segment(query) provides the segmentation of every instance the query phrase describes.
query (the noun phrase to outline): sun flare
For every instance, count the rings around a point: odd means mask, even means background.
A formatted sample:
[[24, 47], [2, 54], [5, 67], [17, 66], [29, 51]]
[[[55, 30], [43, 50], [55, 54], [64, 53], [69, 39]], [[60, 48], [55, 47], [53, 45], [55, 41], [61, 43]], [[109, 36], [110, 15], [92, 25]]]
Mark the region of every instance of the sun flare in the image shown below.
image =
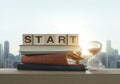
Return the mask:
[[90, 52], [88, 50], [88, 42], [93, 40], [94, 37], [92, 32], [88, 31], [90, 32], [86, 31], [88, 32], [85, 31], [83, 31], [79, 33], [79, 42], [81, 49], [82, 55], [86, 56], [90, 55]]

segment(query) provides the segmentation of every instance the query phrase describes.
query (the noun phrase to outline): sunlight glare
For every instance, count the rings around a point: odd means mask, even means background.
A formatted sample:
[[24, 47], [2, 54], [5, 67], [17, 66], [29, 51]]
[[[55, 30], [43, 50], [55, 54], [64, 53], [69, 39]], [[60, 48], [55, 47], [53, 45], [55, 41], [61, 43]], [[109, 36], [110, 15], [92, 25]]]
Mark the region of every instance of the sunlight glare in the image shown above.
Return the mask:
[[89, 47], [87, 46], [89, 41], [92, 41], [94, 37], [93, 34], [93, 32], [89, 31], [82, 30], [79, 34], [79, 43], [82, 49], [82, 56], [83, 54], [84, 58], [88, 58], [90, 55], [90, 54], [87, 48]]

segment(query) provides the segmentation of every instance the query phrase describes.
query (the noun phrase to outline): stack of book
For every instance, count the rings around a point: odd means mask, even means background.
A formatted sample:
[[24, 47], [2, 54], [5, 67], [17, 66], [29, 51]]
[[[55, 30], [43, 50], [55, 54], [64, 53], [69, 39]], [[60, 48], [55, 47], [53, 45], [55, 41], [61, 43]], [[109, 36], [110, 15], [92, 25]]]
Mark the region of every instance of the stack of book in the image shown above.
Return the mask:
[[77, 54], [72, 51], [74, 51], [81, 47], [78, 44], [78, 34], [24, 34], [23, 37], [23, 45], [20, 45], [20, 52], [22, 55], [21, 62], [22, 63], [17, 65], [18, 70], [52, 70], [73, 71], [83, 71], [85, 70], [85, 66], [79, 63], [78, 61], [84, 59]]

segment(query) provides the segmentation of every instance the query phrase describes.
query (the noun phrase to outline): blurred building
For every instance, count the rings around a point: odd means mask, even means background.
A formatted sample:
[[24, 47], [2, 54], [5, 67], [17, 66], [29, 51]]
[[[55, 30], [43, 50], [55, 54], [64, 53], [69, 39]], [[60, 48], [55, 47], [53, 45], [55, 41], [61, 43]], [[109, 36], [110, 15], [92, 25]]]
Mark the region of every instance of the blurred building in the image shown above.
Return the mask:
[[9, 64], [8, 60], [9, 62], [8, 56], [9, 58], [9, 43], [10, 42], [6, 41], [4, 43], [4, 61], [3, 66], [4, 68], [8, 68], [8, 62]]
[[111, 51], [111, 40], [107, 40], [106, 43], [106, 67], [109, 68], [109, 58]]
[[105, 67], [107, 68], [107, 64], [108, 64], [106, 60], [107, 58], [106, 53], [105, 52], [101, 52], [97, 55], [100, 60]]
[[10, 53], [8, 59], [8, 68], [13, 68], [13, 64], [15, 60], [14, 58], [16, 57], [14, 55]]
[[0, 68], [4, 67], [3, 66], [3, 47], [1, 43], [0, 45]]
[[4, 58], [8, 58], [9, 54], [9, 43], [10, 42], [6, 41], [4, 43]]
[[117, 68], [120, 68], [120, 60], [118, 60], [117, 63]]
[[111, 51], [111, 40], [107, 40], [106, 43], [106, 52], [108, 55]]
[[112, 68], [117, 68], [117, 63], [119, 54], [118, 56], [118, 50], [116, 49], [112, 49], [110, 53], [108, 58], [109, 60], [108, 64], [109, 66], [107, 67]]
[[15, 61], [13, 64], [13, 68], [17, 68], [17, 65], [20, 64], [20, 61]]
[[21, 63], [21, 55], [19, 54], [20, 55], [16, 55], [14, 60], [13, 67], [13, 68], [17, 68], [17, 65]]
[[113, 49], [111, 46], [111, 41], [109, 40], [107, 40], [106, 45], [106, 54], [107, 60], [106, 58], [107, 64], [107, 68], [117, 68], [117, 64], [119, 53], [118, 55], [118, 50], [117, 49]]

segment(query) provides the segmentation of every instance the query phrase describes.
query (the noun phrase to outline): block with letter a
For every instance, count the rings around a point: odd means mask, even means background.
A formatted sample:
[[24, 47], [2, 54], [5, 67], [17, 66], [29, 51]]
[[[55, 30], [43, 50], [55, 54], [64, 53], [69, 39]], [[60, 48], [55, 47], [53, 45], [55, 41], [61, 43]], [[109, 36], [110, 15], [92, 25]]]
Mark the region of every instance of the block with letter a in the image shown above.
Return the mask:
[[44, 43], [45, 41], [45, 45], [56, 45], [55, 35], [56, 36], [55, 34], [45, 34], [45, 35], [44, 39], [45, 37]]

